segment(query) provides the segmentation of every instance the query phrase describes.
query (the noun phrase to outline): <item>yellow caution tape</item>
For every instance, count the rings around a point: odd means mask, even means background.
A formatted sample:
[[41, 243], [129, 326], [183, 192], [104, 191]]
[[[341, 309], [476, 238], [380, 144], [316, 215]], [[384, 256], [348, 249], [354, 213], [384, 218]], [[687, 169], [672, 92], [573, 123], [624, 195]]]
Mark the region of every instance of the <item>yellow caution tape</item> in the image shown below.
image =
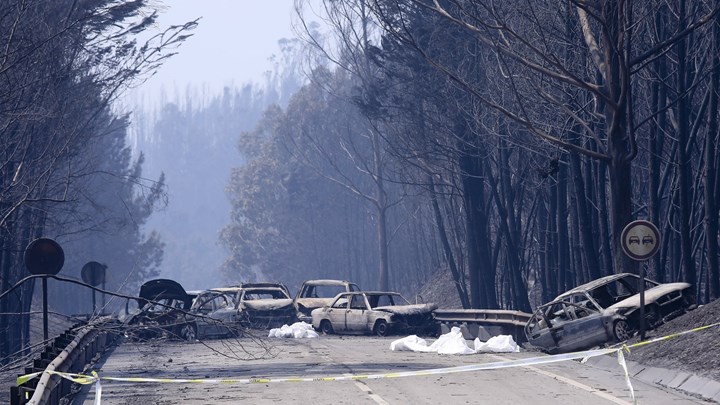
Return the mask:
[[[547, 356], [479, 364], [401, 372], [371, 374], [315, 377], [246, 378], [198, 379], [158, 378], [114, 377], [99, 376], [94, 370], [91, 375], [50, 371], [45, 371], [82, 385], [96, 384], [96, 401], [99, 400], [99, 395], [101, 391], [100, 380], [119, 382], [205, 384], [262, 384], [288, 382], [316, 382], [349, 381], [384, 379], [457, 373], [555, 363], [564, 361], [581, 359], [583, 362], [589, 358], [618, 352], [618, 361], [624, 371], [626, 381], [634, 403], [636, 399], [623, 353], [633, 348], [671, 339], [687, 334], [719, 326], [720, 322], [710, 325], [704, 326], [630, 345]], [[17, 380], [19, 386], [43, 373], [39, 372], [20, 376]]]
[[28, 374], [21, 376], [20, 375], [17, 379], [17, 386], [19, 386], [30, 380], [31, 380], [37, 377], [43, 373], [41, 372], [36, 372], [34, 373]]
[[664, 341], [681, 336], [687, 334], [696, 332], [714, 327], [720, 326], [720, 322], [718, 323], [703, 326], [680, 332], [663, 336], [649, 340], [640, 342], [634, 344], [628, 345], [624, 345], [623, 348], [628, 351], [632, 348], [640, 347], [643, 346], [662, 341]]

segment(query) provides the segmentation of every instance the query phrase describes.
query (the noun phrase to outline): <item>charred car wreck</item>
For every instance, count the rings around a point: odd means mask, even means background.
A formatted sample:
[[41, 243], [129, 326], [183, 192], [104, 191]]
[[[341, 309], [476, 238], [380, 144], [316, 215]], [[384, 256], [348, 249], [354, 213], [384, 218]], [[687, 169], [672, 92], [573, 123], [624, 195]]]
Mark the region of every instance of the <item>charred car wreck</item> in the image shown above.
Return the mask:
[[344, 292], [360, 291], [360, 289], [356, 284], [348, 281], [328, 279], [322, 279], [318, 280], [308, 280], [303, 283], [294, 300], [294, 304], [297, 311], [297, 320], [308, 323], [312, 322], [311, 312], [315, 309], [323, 307], [332, 303], [337, 294]]
[[392, 333], [400, 333], [413, 332], [420, 333], [429, 332], [435, 329], [432, 312], [437, 308], [437, 304], [411, 304], [397, 292], [345, 292], [337, 295], [331, 304], [325, 306], [312, 311], [312, 323], [314, 328], [325, 334], [337, 333], [354, 334], [375, 334], [379, 336], [385, 336]]
[[[640, 329], [640, 277], [634, 274], [622, 273], [601, 278], [575, 288], [560, 295], [552, 301], [537, 308], [524, 328], [529, 344], [549, 353], [562, 353], [588, 349], [596, 346], [624, 341], [632, 337]], [[695, 307], [694, 291], [690, 284], [681, 282], [662, 284], [645, 279], [645, 324], [647, 329], [652, 329], [690, 309]]]
[[279, 283], [244, 283], [236, 287], [218, 288], [213, 290], [234, 295], [235, 308], [237, 312], [236, 318], [242, 328], [265, 329], [279, 327], [285, 324], [292, 324], [295, 320], [295, 308], [287, 287]]
[[188, 339], [194, 339], [194, 334], [187, 336], [189, 332], [185, 317], [192, 304], [192, 297], [188, 295], [181, 285], [173, 280], [163, 279], [155, 279], [147, 282], [141, 286], [139, 296], [137, 300], [139, 309], [125, 318], [126, 336], [140, 340], [144, 340], [164, 337]]

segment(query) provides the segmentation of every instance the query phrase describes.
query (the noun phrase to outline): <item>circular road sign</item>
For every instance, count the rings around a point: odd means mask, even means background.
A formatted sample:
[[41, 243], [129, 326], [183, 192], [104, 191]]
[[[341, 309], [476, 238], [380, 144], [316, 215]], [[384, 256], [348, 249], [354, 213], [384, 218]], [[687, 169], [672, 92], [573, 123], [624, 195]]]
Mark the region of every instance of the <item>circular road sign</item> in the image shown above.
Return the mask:
[[649, 259], [659, 250], [660, 244], [660, 234], [658, 228], [651, 222], [644, 220], [635, 220], [628, 224], [621, 233], [621, 244], [624, 252], [631, 258], [635, 260], [641, 261]]
[[34, 275], [55, 275], [60, 272], [64, 264], [64, 252], [60, 245], [52, 239], [46, 238], [38, 238], [30, 243], [27, 247], [24, 254], [24, 259], [25, 265], [29, 272]]
[[95, 261], [90, 261], [83, 266], [81, 272], [81, 276], [83, 281], [88, 284], [92, 286], [97, 286], [101, 284], [105, 281], [105, 271], [107, 267], [104, 265]]

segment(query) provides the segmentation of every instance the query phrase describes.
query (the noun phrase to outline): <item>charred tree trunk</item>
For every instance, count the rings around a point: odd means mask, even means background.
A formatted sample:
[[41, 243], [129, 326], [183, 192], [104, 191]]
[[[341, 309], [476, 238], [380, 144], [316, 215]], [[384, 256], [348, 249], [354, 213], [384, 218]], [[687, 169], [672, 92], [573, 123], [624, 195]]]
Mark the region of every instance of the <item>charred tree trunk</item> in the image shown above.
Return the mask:
[[462, 307], [466, 309], [471, 307], [464, 281], [457, 266], [448, 238], [441, 212], [437, 199], [434, 180], [430, 174], [429, 179], [429, 183], [431, 195], [431, 202], [435, 219], [436, 226], [438, 227], [438, 233], [443, 249], [444, 255], [450, 269], [457, 292], [461, 302]]
[[509, 151], [500, 138], [498, 148], [500, 159], [498, 171], [500, 179], [499, 185], [488, 167], [486, 170], [499, 216], [499, 232], [503, 235], [506, 242], [505, 250], [507, 258], [507, 267], [505, 272], [510, 277], [507, 281], [509, 285], [513, 302], [518, 310], [530, 311], [530, 305], [525, 284], [522, 275], [521, 257], [522, 251], [519, 242], [520, 237], [517, 228], [515, 214], [515, 193], [510, 180], [509, 171], [510, 167], [509, 160]]
[[707, 288], [710, 301], [720, 297], [720, 273], [718, 259], [719, 249], [718, 245], [719, 231], [717, 198], [720, 197], [718, 186], [718, 167], [717, 155], [720, 151], [718, 147], [718, 101], [720, 90], [720, 22], [717, 18], [713, 28], [712, 52], [713, 56], [712, 69], [710, 85], [709, 121], [705, 144], [704, 199], [704, 215], [705, 223], [708, 275], [708, 283]]
[[[463, 198], [465, 208], [467, 258], [470, 278], [470, 289], [471, 307], [476, 308], [494, 309], [498, 307], [495, 291], [495, 268], [491, 262], [490, 234], [488, 224], [485, 198], [485, 177], [483, 171], [483, 163], [476, 150], [468, 150], [468, 146], [462, 146], [463, 153], [459, 159], [459, 168], [462, 176]], [[456, 125], [456, 132], [461, 139], [467, 136], [468, 129], [461, 116]]]
[[[684, 279], [691, 283], [697, 285], [697, 276], [692, 251], [691, 219], [692, 203], [691, 174], [692, 168], [688, 148], [688, 144], [690, 140], [690, 99], [685, 95], [688, 88], [688, 80], [686, 40], [680, 40], [677, 45], [677, 93], [681, 98], [677, 104], [678, 124], [678, 159], [677, 163], [679, 184], [680, 234], [681, 244], [682, 266], [684, 273]], [[680, 24], [686, 24], [685, 0], [680, 0], [680, 13], [678, 17]]]
[[580, 157], [575, 154], [570, 154], [570, 160], [573, 177], [574, 192], [576, 197], [576, 206], [577, 218], [583, 253], [586, 258], [588, 275], [590, 279], [595, 279], [601, 277], [599, 250], [597, 248], [593, 234], [588, 203], [588, 198], [580, 164]]
[[632, 193], [632, 164], [636, 151], [633, 138], [628, 127], [628, 110], [632, 101], [629, 95], [630, 89], [630, 73], [626, 43], [629, 32], [626, 25], [628, 9], [631, 5], [608, 0], [604, 2], [602, 10], [607, 30], [603, 37], [606, 42], [604, 49], [607, 66], [604, 73], [604, 90], [611, 103], [606, 103], [604, 110], [609, 159], [607, 167], [611, 193], [611, 204], [610, 208], [613, 246], [614, 272], [637, 272], [637, 265], [623, 253], [621, 237], [622, 230], [633, 218]]
[[570, 252], [569, 241], [568, 220], [569, 216], [567, 192], [568, 188], [567, 181], [567, 168], [565, 164], [560, 164], [557, 177], [557, 214], [556, 218], [557, 242], [557, 260], [558, 265], [557, 286], [557, 292], [563, 292], [572, 284], [574, 279], [570, 272]]

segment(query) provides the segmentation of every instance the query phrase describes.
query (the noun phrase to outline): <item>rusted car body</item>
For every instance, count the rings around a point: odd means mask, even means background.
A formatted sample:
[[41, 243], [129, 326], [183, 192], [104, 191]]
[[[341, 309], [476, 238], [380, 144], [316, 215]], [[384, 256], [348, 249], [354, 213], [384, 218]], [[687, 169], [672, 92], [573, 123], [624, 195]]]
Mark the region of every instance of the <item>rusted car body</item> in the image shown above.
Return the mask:
[[322, 279], [318, 280], [308, 280], [303, 283], [298, 291], [294, 300], [294, 305], [297, 312], [296, 314], [298, 321], [302, 321], [308, 323], [312, 322], [311, 312], [315, 309], [323, 307], [332, 303], [337, 294], [344, 292], [360, 291], [360, 288], [354, 283], [343, 280]]
[[[560, 295], [552, 301], [537, 308], [525, 326], [525, 334], [530, 344], [549, 353], [561, 353], [587, 349], [596, 346], [625, 341], [640, 329], [640, 277], [634, 274], [622, 273], [601, 278], [575, 288]], [[689, 283], [672, 283], [660, 284], [645, 278], [645, 324], [647, 329], [652, 329], [669, 320], [695, 307], [694, 291]]]
[[244, 283], [236, 287], [216, 288], [212, 290], [231, 294], [234, 298], [234, 302], [237, 313], [237, 321], [243, 328], [266, 329], [279, 327], [285, 324], [292, 324], [295, 320], [295, 306], [287, 288], [281, 283]]
[[337, 295], [330, 304], [312, 311], [312, 324], [315, 329], [325, 334], [337, 333], [342, 334], [375, 334], [379, 336], [385, 336], [392, 333], [411, 332], [421, 333], [428, 332], [435, 329], [432, 311], [437, 308], [437, 304], [411, 304], [397, 292], [345, 292]]

